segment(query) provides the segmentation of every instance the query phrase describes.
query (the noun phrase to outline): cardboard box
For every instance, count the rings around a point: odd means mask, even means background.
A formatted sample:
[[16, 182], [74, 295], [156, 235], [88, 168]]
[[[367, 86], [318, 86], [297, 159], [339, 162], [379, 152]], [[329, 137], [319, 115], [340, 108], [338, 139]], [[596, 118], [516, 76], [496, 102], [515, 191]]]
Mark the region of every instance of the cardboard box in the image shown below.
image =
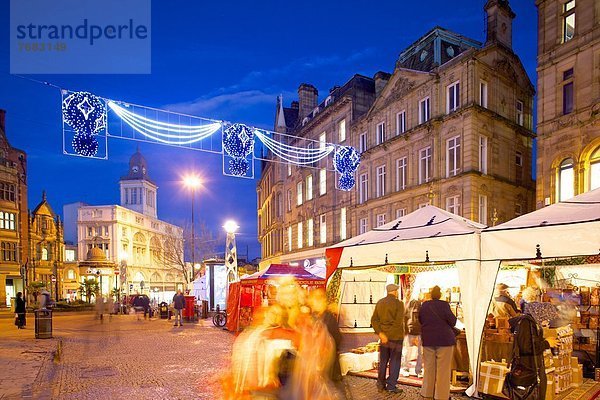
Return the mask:
[[555, 388], [554, 372], [548, 372], [546, 373], [547, 379], [547, 386], [546, 395], [544, 400], [554, 400]]
[[502, 393], [502, 389], [506, 375], [509, 370], [505, 363], [487, 362], [481, 362], [478, 385], [478, 391], [481, 393], [487, 394], [503, 398], [507, 398]]
[[579, 365], [578, 361], [578, 357], [573, 357], [572, 355], [571, 360], [571, 367], [573, 368], [577, 368], [578, 364]]
[[583, 369], [581, 364], [578, 364], [578, 366], [574, 368], [572, 368], [572, 386], [577, 387], [583, 384]]
[[507, 317], [497, 317], [495, 318], [496, 324], [496, 328], [501, 329], [510, 329], [510, 326]]

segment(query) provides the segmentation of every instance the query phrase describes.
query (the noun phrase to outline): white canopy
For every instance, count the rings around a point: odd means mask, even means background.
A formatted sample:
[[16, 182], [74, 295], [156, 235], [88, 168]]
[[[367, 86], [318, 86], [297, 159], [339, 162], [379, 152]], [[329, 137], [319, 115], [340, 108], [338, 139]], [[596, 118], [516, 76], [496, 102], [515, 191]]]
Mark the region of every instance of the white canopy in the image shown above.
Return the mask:
[[[454, 263], [458, 269], [458, 275], [461, 291], [465, 330], [471, 370], [478, 371], [478, 358], [483, 328], [494, 288], [494, 284], [498, 267], [498, 263], [488, 263], [483, 266], [480, 262], [480, 233], [485, 226], [433, 206], [429, 205], [380, 227], [326, 249], [328, 277], [337, 269], [374, 268], [395, 264], [434, 262]], [[476, 386], [477, 374], [473, 373], [473, 378]]]
[[580, 195], [569, 200], [551, 205], [494, 227], [488, 228], [482, 232], [482, 260], [516, 260], [537, 258], [536, 248], [539, 244], [540, 257], [546, 258], [595, 255], [600, 252], [600, 188]]

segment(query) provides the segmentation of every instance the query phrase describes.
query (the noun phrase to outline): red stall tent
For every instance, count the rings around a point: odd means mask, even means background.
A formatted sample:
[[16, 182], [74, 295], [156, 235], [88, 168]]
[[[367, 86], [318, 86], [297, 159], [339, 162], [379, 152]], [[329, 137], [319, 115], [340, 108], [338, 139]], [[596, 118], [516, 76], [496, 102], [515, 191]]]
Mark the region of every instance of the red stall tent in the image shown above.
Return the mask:
[[293, 277], [300, 286], [308, 290], [319, 288], [325, 289], [325, 279], [312, 274], [303, 268], [298, 266], [293, 266], [285, 264], [271, 264], [268, 268], [245, 277], [241, 279], [239, 283], [231, 285], [227, 308], [228, 312], [227, 329], [231, 331], [238, 331], [244, 328], [250, 324], [252, 320], [252, 316], [255, 310], [263, 305], [271, 304], [275, 299], [279, 279], [285, 277]]

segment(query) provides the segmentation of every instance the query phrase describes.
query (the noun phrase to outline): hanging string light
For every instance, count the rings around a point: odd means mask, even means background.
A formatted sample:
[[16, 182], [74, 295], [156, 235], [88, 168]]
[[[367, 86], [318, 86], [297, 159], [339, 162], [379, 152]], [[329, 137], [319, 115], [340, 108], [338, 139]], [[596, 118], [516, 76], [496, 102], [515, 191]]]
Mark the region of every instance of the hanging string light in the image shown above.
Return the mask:
[[223, 148], [228, 155], [233, 159], [229, 161], [229, 170], [232, 175], [239, 176], [245, 176], [249, 168], [249, 164], [246, 157], [252, 154], [254, 149], [254, 135], [252, 129], [243, 124], [235, 123], [226, 128], [223, 133]]
[[334, 165], [337, 172], [341, 175], [338, 181], [338, 186], [341, 190], [348, 191], [354, 187], [355, 183], [354, 173], [360, 164], [360, 155], [353, 146], [340, 146], [336, 151], [334, 155]]
[[[74, 151], [79, 155], [88, 157], [95, 156], [98, 150], [99, 144], [94, 136], [96, 135], [106, 127], [106, 109], [103, 102], [99, 97], [87, 92], [73, 92], [65, 98], [62, 103], [62, 110], [63, 122], [72, 128], [76, 132], [71, 143]], [[63, 91], [63, 95], [69, 93]]]
[[314, 149], [297, 147], [278, 142], [259, 130], [255, 130], [255, 135], [263, 144], [277, 156], [291, 164], [300, 165], [308, 165], [313, 164], [326, 157], [335, 149], [335, 146], [330, 144]]

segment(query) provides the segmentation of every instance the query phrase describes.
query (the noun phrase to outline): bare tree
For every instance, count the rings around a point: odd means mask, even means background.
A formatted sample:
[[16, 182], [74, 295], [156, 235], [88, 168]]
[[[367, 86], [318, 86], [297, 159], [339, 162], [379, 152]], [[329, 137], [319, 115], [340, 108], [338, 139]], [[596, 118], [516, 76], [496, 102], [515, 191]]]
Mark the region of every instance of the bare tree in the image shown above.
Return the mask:
[[160, 249], [153, 253], [154, 262], [166, 269], [171, 269], [184, 276], [185, 283], [189, 283], [190, 279], [190, 265], [185, 260], [184, 242], [182, 238], [170, 236], [163, 241]]

